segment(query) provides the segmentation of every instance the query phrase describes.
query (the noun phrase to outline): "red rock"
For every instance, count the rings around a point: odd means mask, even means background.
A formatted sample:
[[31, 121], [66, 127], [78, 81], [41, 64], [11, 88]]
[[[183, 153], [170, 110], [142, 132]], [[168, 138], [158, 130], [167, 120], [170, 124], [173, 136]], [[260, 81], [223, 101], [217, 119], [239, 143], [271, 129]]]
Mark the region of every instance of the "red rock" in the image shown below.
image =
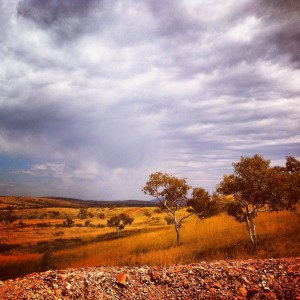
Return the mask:
[[242, 287], [238, 289], [237, 293], [239, 296], [246, 297], [247, 295], [247, 290], [243, 287]]
[[151, 278], [153, 281], [157, 281], [159, 277], [158, 273], [155, 271], [154, 270], [151, 274]]
[[117, 282], [119, 285], [124, 286], [126, 285], [128, 279], [127, 275], [123, 273], [119, 273], [117, 277]]
[[248, 293], [252, 295], [258, 293], [260, 290], [261, 289], [257, 286], [253, 285], [248, 288]]
[[221, 285], [219, 282], [215, 282], [213, 286], [218, 289], [221, 289], [222, 286]]

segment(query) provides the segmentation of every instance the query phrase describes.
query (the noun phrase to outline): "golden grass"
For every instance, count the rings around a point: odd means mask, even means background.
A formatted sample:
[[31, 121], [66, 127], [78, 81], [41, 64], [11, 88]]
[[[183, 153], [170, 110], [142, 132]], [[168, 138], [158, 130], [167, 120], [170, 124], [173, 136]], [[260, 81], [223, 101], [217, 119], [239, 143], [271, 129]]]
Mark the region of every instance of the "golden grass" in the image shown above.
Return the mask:
[[[177, 247], [174, 227], [166, 225], [164, 218], [166, 214], [162, 213], [158, 214], [154, 212], [155, 208], [94, 208], [87, 210], [95, 215], [88, 219], [94, 224], [106, 224], [108, 218], [123, 212], [130, 214], [135, 220], [132, 226], [126, 226], [127, 231], [140, 230], [142, 233], [116, 239], [99, 242], [95, 242], [73, 248], [66, 249], [55, 252], [56, 268], [81, 267], [103, 265], [160, 265], [198, 262], [204, 260], [234, 259], [296, 256], [300, 255], [300, 207], [298, 207], [298, 214], [293, 214], [289, 212], [269, 213], [260, 213], [256, 220], [258, 239], [258, 249], [254, 253], [249, 240], [245, 224], [238, 223], [228, 216], [223, 214], [204, 220], [200, 220], [194, 216], [186, 219], [180, 230], [181, 236], [181, 244]], [[6, 229], [2, 227], [0, 235], [8, 235], [6, 242], [11, 244], [18, 243], [24, 245], [34, 244], [44, 241], [53, 241], [58, 238], [55, 233], [60, 230], [65, 233], [59, 239], [64, 239], [79, 238], [86, 242], [100, 235], [110, 233], [116, 234], [115, 228], [77, 227], [36, 227], [36, 223], [48, 222], [54, 225], [61, 224], [67, 214], [73, 216], [75, 223], [82, 223], [86, 222], [77, 218], [78, 209], [57, 208], [60, 212], [60, 219], [32, 219], [23, 221], [30, 227]], [[19, 255], [0, 255], [0, 265], [12, 266], [17, 265], [23, 266], [31, 270], [30, 262], [36, 266], [41, 254], [27, 254]], [[39, 214], [46, 214], [50, 209], [39, 209]], [[105, 220], [98, 219], [99, 213], [105, 213]], [[157, 231], [146, 232], [147, 227]], [[185, 214], [185, 210], [180, 210], [179, 215]]]
[[[175, 233], [172, 226], [162, 227], [160, 231], [140, 234], [135, 236], [97, 243], [71, 250], [58, 251], [56, 255], [62, 267], [70, 266], [74, 267], [78, 267], [98, 265], [124, 265], [165, 264], [188, 263], [204, 260], [233, 258], [240, 259], [254, 257], [292, 256], [299, 255], [300, 251], [299, 228], [299, 215], [286, 212], [282, 212], [273, 214], [267, 213], [261, 214], [257, 219], [257, 225], [259, 244], [257, 252], [253, 252], [249, 241], [245, 224], [240, 224], [224, 214], [201, 221], [195, 217], [188, 219], [183, 225], [181, 229], [182, 244], [176, 247], [175, 238]], [[64, 261], [68, 262], [66, 265]]]

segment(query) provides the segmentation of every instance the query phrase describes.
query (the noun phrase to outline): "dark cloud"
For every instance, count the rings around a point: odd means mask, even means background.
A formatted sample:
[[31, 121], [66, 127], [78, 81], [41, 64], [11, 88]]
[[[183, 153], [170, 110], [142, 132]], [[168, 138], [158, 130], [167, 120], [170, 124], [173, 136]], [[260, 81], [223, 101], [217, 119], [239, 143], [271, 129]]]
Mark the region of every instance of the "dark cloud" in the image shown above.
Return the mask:
[[[75, 0], [70, 1], [68, 0], [51, 0], [47, 1], [39, 0], [23, 0], [18, 3], [17, 11], [19, 16], [33, 21], [40, 26], [47, 30], [50, 30], [56, 33], [57, 37], [68, 40], [81, 35], [82, 33], [90, 31], [93, 25], [89, 22], [89, 18], [95, 9], [101, 11], [107, 5], [108, 1], [98, 0], [85, 0], [87, 1]], [[104, 12], [98, 20], [98, 24], [94, 23], [94, 26], [99, 26], [104, 23], [106, 17]]]
[[207, 3], [194, 1], [76, 1], [0, 0], [0, 58], [3, 66], [0, 70], [0, 161], [7, 160], [12, 167], [0, 171], [0, 191], [18, 193], [55, 195], [100, 199], [141, 198], [140, 188], [150, 173], [160, 170], [187, 177], [191, 184], [202, 186], [212, 191], [224, 173], [230, 172], [232, 162], [239, 160], [240, 156], [260, 153], [278, 163], [283, 162], [285, 155], [299, 155], [300, 112], [299, 107], [299, 3], [294, 1], [256, 1], [244, 0], [239, 2], [219, 0]]
[[300, 2], [293, 0], [282, 1], [278, 0], [261, 0], [254, 3], [249, 3], [249, 6], [243, 7], [243, 16], [252, 14], [258, 17], [262, 22], [262, 32], [258, 37], [263, 45], [269, 49], [270, 58], [278, 58], [274, 51], [276, 51], [281, 55], [286, 55], [293, 64], [298, 68], [300, 67], [300, 56], [299, 52], [300, 42]]

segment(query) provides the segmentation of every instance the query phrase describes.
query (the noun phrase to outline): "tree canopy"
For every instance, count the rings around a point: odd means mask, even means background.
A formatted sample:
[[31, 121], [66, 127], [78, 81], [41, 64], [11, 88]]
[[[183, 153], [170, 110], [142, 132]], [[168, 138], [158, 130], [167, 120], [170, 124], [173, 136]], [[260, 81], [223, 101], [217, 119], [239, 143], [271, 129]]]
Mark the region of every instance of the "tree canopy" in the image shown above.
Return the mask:
[[[208, 193], [203, 188], [193, 188], [192, 199], [187, 199], [188, 191], [192, 188], [187, 183], [185, 178], [178, 178], [170, 174], [159, 172], [157, 172], [149, 175], [149, 180], [142, 189], [144, 193], [156, 198], [159, 202], [160, 208], [166, 211], [170, 219], [170, 224], [173, 223], [176, 234], [176, 240], [178, 245], [180, 242], [180, 237], [179, 228], [181, 227], [183, 220], [193, 215], [197, 215], [202, 218], [210, 216], [216, 213], [213, 208], [216, 207]], [[178, 208], [189, 205], [193, 208], [188, 209], [186, 214], [180, 218], [177, 216]]]
[[121, 233], [121, 232], [125, 227], [126, 225], [130, 225], [133, 223], [134, 219], [135, 218], [131, 218], [128, 214], [122, 213], [121, 214], [113, 216], [109, 219], [108, 218], [107, 223], [108, 227], [112, 227], [116, 228], [118, 235], [119, 237]]
[[292, 210], [295, 206], [299, 199], [300, 186], [299, 182], [300, 174], [300, 163], [293, 157], [287, 157], [286, 167], [270, 166], [270, 161], [257, 154], [252, 157], [242, 157], [238, 163], [233, 163], [234, 173], [229, 175], [225, 175], [220, 183], [217, 187], [217, 192], [225, 196], [228, 195], [233, 195], [233, 200], [226, 202], [224, 207], [228, 214], [234, 217], [237, 221], [246, 223], [250, 239], [256, 248], [257, 240], [254, 219], [259, 212], [268, 211], [278, 211], [287, 209]]

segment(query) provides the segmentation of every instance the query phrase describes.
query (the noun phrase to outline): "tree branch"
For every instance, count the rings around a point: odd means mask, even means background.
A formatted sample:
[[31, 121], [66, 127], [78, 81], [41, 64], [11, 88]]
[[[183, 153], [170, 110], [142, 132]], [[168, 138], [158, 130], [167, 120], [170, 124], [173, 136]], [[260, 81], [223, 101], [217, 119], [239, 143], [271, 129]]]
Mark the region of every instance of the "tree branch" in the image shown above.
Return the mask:
[[174, 218], [175, 213], [170, 209], [166, 203], [168, 201], [164, 200], [166, 201], [160, 201], [168, 211], [170, 214], [171, 212], [171, 214]]
[[180, 223], [185, 219], [191, 216], [191, 215], [195, 215], [197, 213], [193, 212], [183, 217], [179, 220]]

